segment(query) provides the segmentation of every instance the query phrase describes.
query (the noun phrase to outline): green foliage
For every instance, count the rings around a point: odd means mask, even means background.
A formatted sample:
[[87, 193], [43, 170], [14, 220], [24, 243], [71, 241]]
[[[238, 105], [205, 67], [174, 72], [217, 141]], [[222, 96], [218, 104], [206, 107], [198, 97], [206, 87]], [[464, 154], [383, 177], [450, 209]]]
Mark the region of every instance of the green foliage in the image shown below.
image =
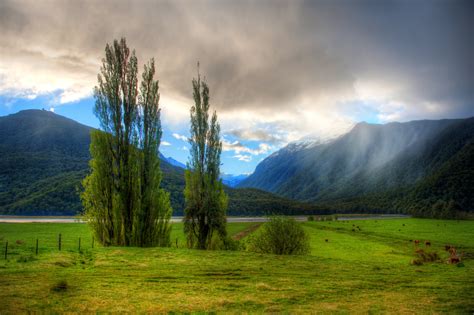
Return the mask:
[[270, 217], [270, 220], [261, 227], [255, 234], [250, 236], [248, 243], [248, 250], [255, 252], [282, 255], [301, 255], [309, 253], [310, 249], [309, 237], [300, 224], [293, 219], [286, 217], [276, 216], [274, 217]]
[[83, 182], [84, 191], [81, 196], [86, 216], [99, 241], [105, 245], [170, 246], [170, 233], [169, 220], [172, 212], [169, 200], [169, 194], [160, 189], [161, 175], [158, 152], [161, 136], [161, 129], [158, 86], [158, 81], [154, 81], [155, 68], [153, 59], [144, 68], [140, 92], [138, 96], [137, 59], [134, 52], [131, 53], [123, 38], [120, 42], [114, 41], [112, 46], [107, 45], [105, 51], [106, 55], [98, 79], [99, 83], [94, 92], [96, 102], [94, 111], [100, 122], [102, 131], [92, 131], [90, 150], [92, 159], [90, 165], [92, 172]]
[[206, 82], [202, 81], [198, 72], [198, 78], [192, 80], [194, 104], [191, 109], [191, 128], [190, 132], [191, 156], [185, 175], [186, 186], [184, 192], [186, 205], [185, 210], [184, 227], [189, 247], [196, 247], [200, 249], [211, 249], [215, 231], [221, 240], [226, 239], [226, 221], [227, 199], [222, 182], [219, 178], [220, 172], [220, 157], [222, 149], [222, 144], [220, 140], [220, 128], [215, 110], [209, 123], [209, 89]]
[[108, 138], [112, 137], [111, 135], [100, 131], [93, 131], [91, 134], [91, 143], [90, 148], [91, 154], [94, 158], [90, 162], [90, 166], [92, 170], [91, 174], [83, 180], [83, 184], [84, 190], [81, 195], [82, 202], [85, 210], [84, 215], [100, 242], [105, 245], [112, 245], [117, 243], [117, 238], [121, 231], [120, 213], [115, 205], [117, 196], [114, 190], [113, 167], [113, 161], [108, 151]]

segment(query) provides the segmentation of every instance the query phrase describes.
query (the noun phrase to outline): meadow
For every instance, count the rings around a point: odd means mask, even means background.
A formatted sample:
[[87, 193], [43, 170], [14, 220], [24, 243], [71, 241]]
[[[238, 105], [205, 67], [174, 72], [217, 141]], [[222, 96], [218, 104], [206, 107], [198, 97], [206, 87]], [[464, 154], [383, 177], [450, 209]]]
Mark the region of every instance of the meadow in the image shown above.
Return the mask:
[[[0, 224], [0, 313], [13, 313], [31, 311], [48, 312], [162, 312], [185, 311], [290, 312], [385, 313], [473, 313], [474, 307], [474, 221], [436, 220], [408, 218], [404, 219], [301, 222], [311, 239], [311, 254], [303, 256], [280, 256], [242, 251], [205, 251], [184, 249], [185, 241], [181, 223], [173, 223], [172, 238], [173, 247], [167, 248], [133, 248], [92, 246], [92, 237], [87, 225], [76, 223], [62, 224], [48, 223]], [[430, 251], [438, 252], [440, 260], [419, 266], [410, 264], [415, 257], [415, 238], [422, 243], [428, 239], [431, 243]], [[461, 265], [446, 264], [448, 255], [443, 249], [447, 243], [464, 252]], [[242, 231], [253, 231], [256, 223], [229, 223], [228, 228], [229, 234], [243, 236]], [[10, 242], [7, 261], [3, 257], [6, 241]], [[37, 237], [39, 241], [39, 254], [34, 254]], [[58, 250], [58, 233], [62, 238], [61, 251]], [[246, 237], [239, 241], [245, 246]], [[81, 251], [77, 248], [81, 237]]]

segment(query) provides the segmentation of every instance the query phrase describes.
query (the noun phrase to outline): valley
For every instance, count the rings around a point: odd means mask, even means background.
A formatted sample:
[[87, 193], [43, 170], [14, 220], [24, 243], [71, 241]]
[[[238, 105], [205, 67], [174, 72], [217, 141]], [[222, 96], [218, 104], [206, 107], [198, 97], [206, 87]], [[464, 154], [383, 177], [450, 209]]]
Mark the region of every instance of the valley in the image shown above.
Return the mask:
[[[358, 124], [348, 133], [330, 142], [316, 143], [290, 144], [269, 156], [260, 163], [253, 174], [236, 178], [223, 176], [223, 181], [236, 188], [225, 186], [229, 199], [228, 214], [246, 216], [276, 214], [298, 215], [340, 213], [400, 213], [428, 217], [452, 218], [472, 216], [474, 200], [474, 118], [454, 120], [420, 121], [382, 125]], [[90, 133], [91, 128], [48, 111], [28, 110], [0, 118], [0, 156], [0, 214], [28, 215], [74, 215], [82, 211], [79, 195], [82, 180], [88, 173]], [[174, 215], [182, 215], [184, 207], [184, 170], [177, 161], [161, 156], [162, 186], [169, 192]]]

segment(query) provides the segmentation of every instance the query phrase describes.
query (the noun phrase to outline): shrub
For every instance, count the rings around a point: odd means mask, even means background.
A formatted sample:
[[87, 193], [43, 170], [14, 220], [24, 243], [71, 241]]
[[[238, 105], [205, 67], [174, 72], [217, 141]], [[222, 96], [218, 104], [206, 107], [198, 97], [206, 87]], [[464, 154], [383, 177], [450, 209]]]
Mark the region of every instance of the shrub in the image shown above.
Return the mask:
[[314, 216], [310, 215], [309, 217], [308, 215], [307, 221], [314, 221], [315, 220]]
[[269, 222], [265, 223], [257, 232], [249, 237], [248, 246], [248, 250], [261, 253], [268, 253], [280, 255], [305, 254], [310, 252], [309, 238], [301, 225], [291, 218], [277, 216], [270, 218]]
[[232, 239], [232, 238], [228, 236], [222, 240], [222, 245], [221, 249], [228, 250], [236, 251], [241, 249], [241, 245], [239, 241], [237, 240]]
[[240, 241], [232, 239], [230, 236], [220, 237], [218, 235], [214, 235], [210, 244], [209, 249], [216, 250], [227, 250], [236, 251], [241, 249], [241, 245]]

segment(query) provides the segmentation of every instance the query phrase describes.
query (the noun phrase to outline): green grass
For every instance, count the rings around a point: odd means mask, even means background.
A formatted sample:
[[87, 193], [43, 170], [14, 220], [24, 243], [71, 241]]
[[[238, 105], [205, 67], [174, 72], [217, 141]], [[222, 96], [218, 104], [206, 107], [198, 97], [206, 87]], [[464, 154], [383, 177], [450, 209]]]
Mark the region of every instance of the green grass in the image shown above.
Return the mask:
[[[279, 256], [259, 254], [242, 251], [204, 251], [183, 249], [185, 242], [181, 224], [173, 224], [172, 241], [178, 239], [179, 248], [155, 248], [91, 247], [91, 234], [85, 224], [0, 224], [0, 254], [8, 240], [11, 253], [7, 262], [0, 256], [0, 313], [13, 313], [30, 311], [51, 312], [87, 312], [120, 311], [143, 312], [200, 311], [279, 312], [306, 312], [379, 313], [383, 312], [398, 313], [473, 313], [474, 307], [474, 221], [451, 221], [416, 219], [396, 219], [335, 222], [302, 222], [311, 239], [312, 253], [306, 256]], [[431, 240], [433, 249], [441, 255], [442, 261], [414, 266], [409, 263], [414, 257], [413, 239]], [[444, 263], [447, 256], [443, 249], [444, 244], [452, 244], [466, 252], [462, 268]], [[228, 226], [229, 234], [235, 234], [249, 227], [253, 223], [233, 223]], [[63, 251], [57, 251], [57, 236], [61, 232], [63, 240]], [[35, 257], [33, 248], [37, 237], [40, 241], [40, 254]], [[77, 251], [77, 241], [81, 236], [82, 252]], [[16, 244], [16, 240], [23, 240], [24, 244]]]

